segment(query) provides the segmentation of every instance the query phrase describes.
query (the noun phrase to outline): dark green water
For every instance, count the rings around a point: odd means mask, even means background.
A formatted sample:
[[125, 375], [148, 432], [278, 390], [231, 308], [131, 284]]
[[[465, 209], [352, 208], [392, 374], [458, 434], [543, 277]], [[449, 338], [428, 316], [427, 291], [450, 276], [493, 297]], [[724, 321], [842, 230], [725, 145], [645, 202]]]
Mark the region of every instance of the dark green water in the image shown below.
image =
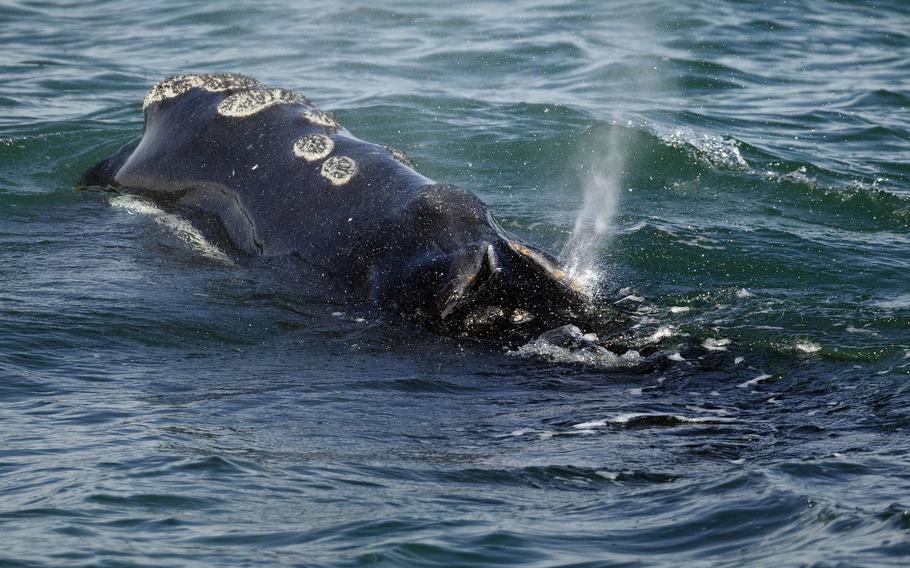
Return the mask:
[[[906, 565], [910, 556], [910, 5], [904, 2], [627, 2], [522, 0], [510, 3], [211, 3], [167, 2], [4, 2], [0, 15], [0, 566], [637, 565]], [[663, 354], [638, 365], [612, 367], [545, 361], [533, 345], [525, 357], [352, 313], [347, 307], [294, 296], [279, 272], [222, 263], [193, 244], [167, 219], [98, 192], [75, 193], [73, 183], [84, 168], [142, 132], [141, 100], [149, 86], [167, 75], [193, 71], [237, 71], [305, 93], [360, 137], [406, 149], [423, 174], [477, 191], [509, 230], [558, 251], [567, 243], [593, 179], [616, 182], [615, 215], [594, 255], [605, 286], [637, 314], [629, 334]]]

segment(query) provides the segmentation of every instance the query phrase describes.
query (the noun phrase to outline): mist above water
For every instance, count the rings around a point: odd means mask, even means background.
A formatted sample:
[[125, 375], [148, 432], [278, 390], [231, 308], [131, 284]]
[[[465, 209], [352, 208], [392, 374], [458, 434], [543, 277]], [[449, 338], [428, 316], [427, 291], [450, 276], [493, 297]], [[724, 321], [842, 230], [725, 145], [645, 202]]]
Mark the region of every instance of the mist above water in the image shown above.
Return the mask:
[[598, 255], [613, 226], [613, 221], [617, 211], [619, 194], [622, 184], [626, 159], [626, 150], [621, 142], [618, 129], [612, 128], [590, 146], [592, 154], [581, 162], [585, 172], [582, 180], [583, 202], [577, 215], [572, 235], [563, 248], [562, 255], [566, 260], [570, 275], [589, 288], [598, 284], [603, 276], [598, 264]]

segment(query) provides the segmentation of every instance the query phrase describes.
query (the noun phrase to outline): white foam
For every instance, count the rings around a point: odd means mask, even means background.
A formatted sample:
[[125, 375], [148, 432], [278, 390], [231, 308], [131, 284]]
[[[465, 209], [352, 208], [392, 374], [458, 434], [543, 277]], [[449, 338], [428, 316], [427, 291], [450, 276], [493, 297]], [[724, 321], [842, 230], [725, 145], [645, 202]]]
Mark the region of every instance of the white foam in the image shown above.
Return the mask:
[[726, 247], [715, 243], [719, 243], [719, 241], [698, 235], [688, 240], [682, 239], [677, 240], [678, 243], [700, 248], [707, 250], [725, 250]]
[[701, 424], [720, 423], [740, 422], [739, 419], [720, 416], [700, 416], [692, 417], [672, 414], [650, 413], [634, 413], [622, 413], [610, 418], [589, 421], [573, 425], [572, 428], [577, 430], [584, 431], [591, 430], [604, 427], [609, 424], [626, 425], [630, 423], [641, 419], [656, 418], [668, 418], [683, 423]]
[[812, 188], [819, 188], [820, 186], [819, 182], [814, 178], [807, 175], [807, 169], [805, 166], [801, 166], [793, 171], [788, 173], [782, 174], [772, 171], [765, 172], [765, 176], [769, 179], [775, 181], [786, 181], [788, 182], [802, 184]]
[[619, 479], [620, 473], [618, 472], [603, 471], [597, 470], [599, 471], [595, 471], [595, 474], [606, 479], [611, 481], [615, 481]]
[[531, 428], [520, 428], [522, 429], [515, 430], [508, 433], [496, 434], [492, 437], [499, 438], [520, 437], [530, 433], [534, 433], [536, 431]]
[[808, 341], [798, 341], [795, 346], [797, 350], [806, 353], [810, 354], [819, 352], [821, 350], [821, 346], [819, 344]]
[[567, 278], [573, 288], [590, 296], [597, 287], [603, 276], [596, 268], [590, 268], [570, 267]]
[[114, 195], [110, 200], [110, 204], [117, 209], [121, 209], [132, 215], [145, 215], [150, 217], [157, 223], [173, 231], [178, 237], [192, 248], [208, 257], [228, 265], [233, 265], [232, 260], [219, 248], [210, 242], [194, 227], [186, 220], [178, 216], [165, 212], [149, 201], [138, 196], [127, 194]]
[[514, 350], [508, 351], [506, 355], [535, 359], [539, 359], [558, 364], [580, 364], [600, 368], [612, 368], [631, 367], [641, 363], [643, 357], [636, 351], [630, 350], [621, 355], [614, 353], [599, 345], [586, 345], [575, 350], [552, 344], [542, 339], [536, 339]]
[[676, 330], [669, 326], [661, 326], [650, 336], [645, 340], [648, 342], [658, 342], [663, 339], [676, 335]]
[[581, 430], [586, 429], [590, 429], [602, 427], [607, 424], [607, 420], [594, 420], [573, 425], [573, 428]]
[[761, 383], [769, 379], [773, 378], [773, 375], [765, 374], [761, 374], [761, 375], [737, 385], [738, 388], [747, 388]]
[[662, 137], [670, 146], [686, 150], [697, 158], [710, 165], [739, 169], [748, 169], [749, 165], [740, 152], [740, 142], [733, 138], [704, 134], [699, 136], [689, 129], [678, 128], [669, 133], [663, 134]]
[[862, 328], [857, 328], [851, 325], [846, 327], [845, 331], [849, 333], [857, 333], [864, 334], [879, 335], [873, 330]]
[[678, 362], [684, 362], [685, 360], [681, 354], [677, 352], [672, 354], [667, 357], [670, 360]]
[[905, 294], [901, 294], [891, 298], [880, 300], [876, 300], [872, 302], [874, 306], [890, 309], [904, 309], [910, 307], [910, 293]]
[[676, 314], [689, 312], [692, 308], [685, 306], [673, 306], [669, 309], [671, 313]]
[[730, 339], [723, 338], [717, 339], [712, 338], [708, 338], [703, 341], [702, 346], [710, 351], [727, 351], [727, 346], [731, 343]]

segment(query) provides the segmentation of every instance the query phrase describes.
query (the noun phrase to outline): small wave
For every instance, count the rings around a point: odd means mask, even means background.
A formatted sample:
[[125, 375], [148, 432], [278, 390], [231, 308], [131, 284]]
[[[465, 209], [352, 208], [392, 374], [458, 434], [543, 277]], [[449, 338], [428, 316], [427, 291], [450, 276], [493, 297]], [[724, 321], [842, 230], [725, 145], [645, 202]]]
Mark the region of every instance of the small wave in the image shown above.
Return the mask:
[[876, 307], [888, 309], [905, 309], [910, 308], [910, 293], [902, 294], [886, 299], [875, 300], [871, 303]]
[[761, 174], [770, 181], [787, 182], [805, 186], [811, 189], [818, 189], [822, 187], [816, 178], [808, 174], [808, 170], [806, 166], [801, 166], [796, 169], [788, 172], [782, 173], [771, 170], [756, 173]]
[[[726, 135], [694, 131], [689, 128], [666, 129], [654, 124], [644, 124], [640, 128], [658, 139], [661, 144], [685, 153], [703, 167], [759, 178], [785, 187], [795, 185], [809, 190], [803, 194], [797, 194], [795, 200], [812, 211], [833, 212], [836, 218], [842, 214], [845, 204], [850, 204], [850, 210], [865, 217], [864, 229], [899, 227], [906, 228], [910, 219], [910, 209], [907, 192], [897, 183], [881, 174], [867, 177], [858, 177], [856, 173], [827, 169], [812, 163], [791, 162], [762, 148]], [[696, 240], [683, 243], [710, 249], [716, 245], [710, 242]], [[794, 195], [788, 192], [787, 202], [794, 200]]]
[[573, 425], [576, 430], [586, 431], [604, 427], [609, 424], [630, 427], [665, 426], [678, 426], [684, 424], [710, 424], [740, 422], [739, 419], [721, 416], [703, 416], [691, 417], [673, 414], [653, 413], [624, 413], [610, 418], [589, 421]]
[[685, 150], [702, 162], [710, 166], [741, 170], [747, 170], [750, 166], [742, 155], [740, 149], [741, 143], [732, 137], [704, 134], [698, 135], [690, 129], [684, 128], [678, 128], [668, 132], [656, 133], [665, 143], [674, 148]]
[[673, 327], [669, 326], [661, 326], [645, 339], [646, 342], [651, 343], [656, 343], [670, 337], [677, 335], [677, 331]]
[[216, 261], [229, 265], [234, 264], [225, 252], [210, 242], [194, 227], [186, 220], [162, 210], [150, 202], [138, 196], [126, 194], [122, 194], [111, 198], [110, 203], [113, 207], [123, 210], [132, 215], [144, 215], [149, 216], [157, 223], [171, 230], [184, 242], [198, 252]]
[[769, 383], [775, 376], [768, 374], [762, 374], [754, 378], [746, 381], [737, 385], [738, 388], [748, 388], [756, 385]]
[[731, 343], [730, 339], [724, 338], [717, 339], [713, 338], [708, 338], [703, 341], [702, 346], [706, 349], [710, 351], [727, 351], [727, 346]]

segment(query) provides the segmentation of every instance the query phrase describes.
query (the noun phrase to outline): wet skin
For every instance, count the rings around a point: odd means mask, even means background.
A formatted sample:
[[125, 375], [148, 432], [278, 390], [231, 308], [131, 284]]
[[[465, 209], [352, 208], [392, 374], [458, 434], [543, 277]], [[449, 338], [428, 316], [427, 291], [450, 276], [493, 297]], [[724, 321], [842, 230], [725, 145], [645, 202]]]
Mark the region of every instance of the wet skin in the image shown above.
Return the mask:
[[528, 334], [559, 325], [593, 319], [589, 298], [554, 257], [503, 232], [480, 199], [465, 189], [436, 183], [415, 171], [401, 153], [357, 138], [300, 96], [283, 90], [261, 109], [268, 96], [248, 78], [226, 76], [191, 76], [194, 82], [159, 83], [146, 99], [146, 124], [142, 139], [94, 165], [81, 177], [80, 186], [110, 186], [137, 193], [188, 219], [209, 238], [237, 257], [295, 258], [324, 277], [352, 303], [366, 303], [425, 324], [446, 334]]

